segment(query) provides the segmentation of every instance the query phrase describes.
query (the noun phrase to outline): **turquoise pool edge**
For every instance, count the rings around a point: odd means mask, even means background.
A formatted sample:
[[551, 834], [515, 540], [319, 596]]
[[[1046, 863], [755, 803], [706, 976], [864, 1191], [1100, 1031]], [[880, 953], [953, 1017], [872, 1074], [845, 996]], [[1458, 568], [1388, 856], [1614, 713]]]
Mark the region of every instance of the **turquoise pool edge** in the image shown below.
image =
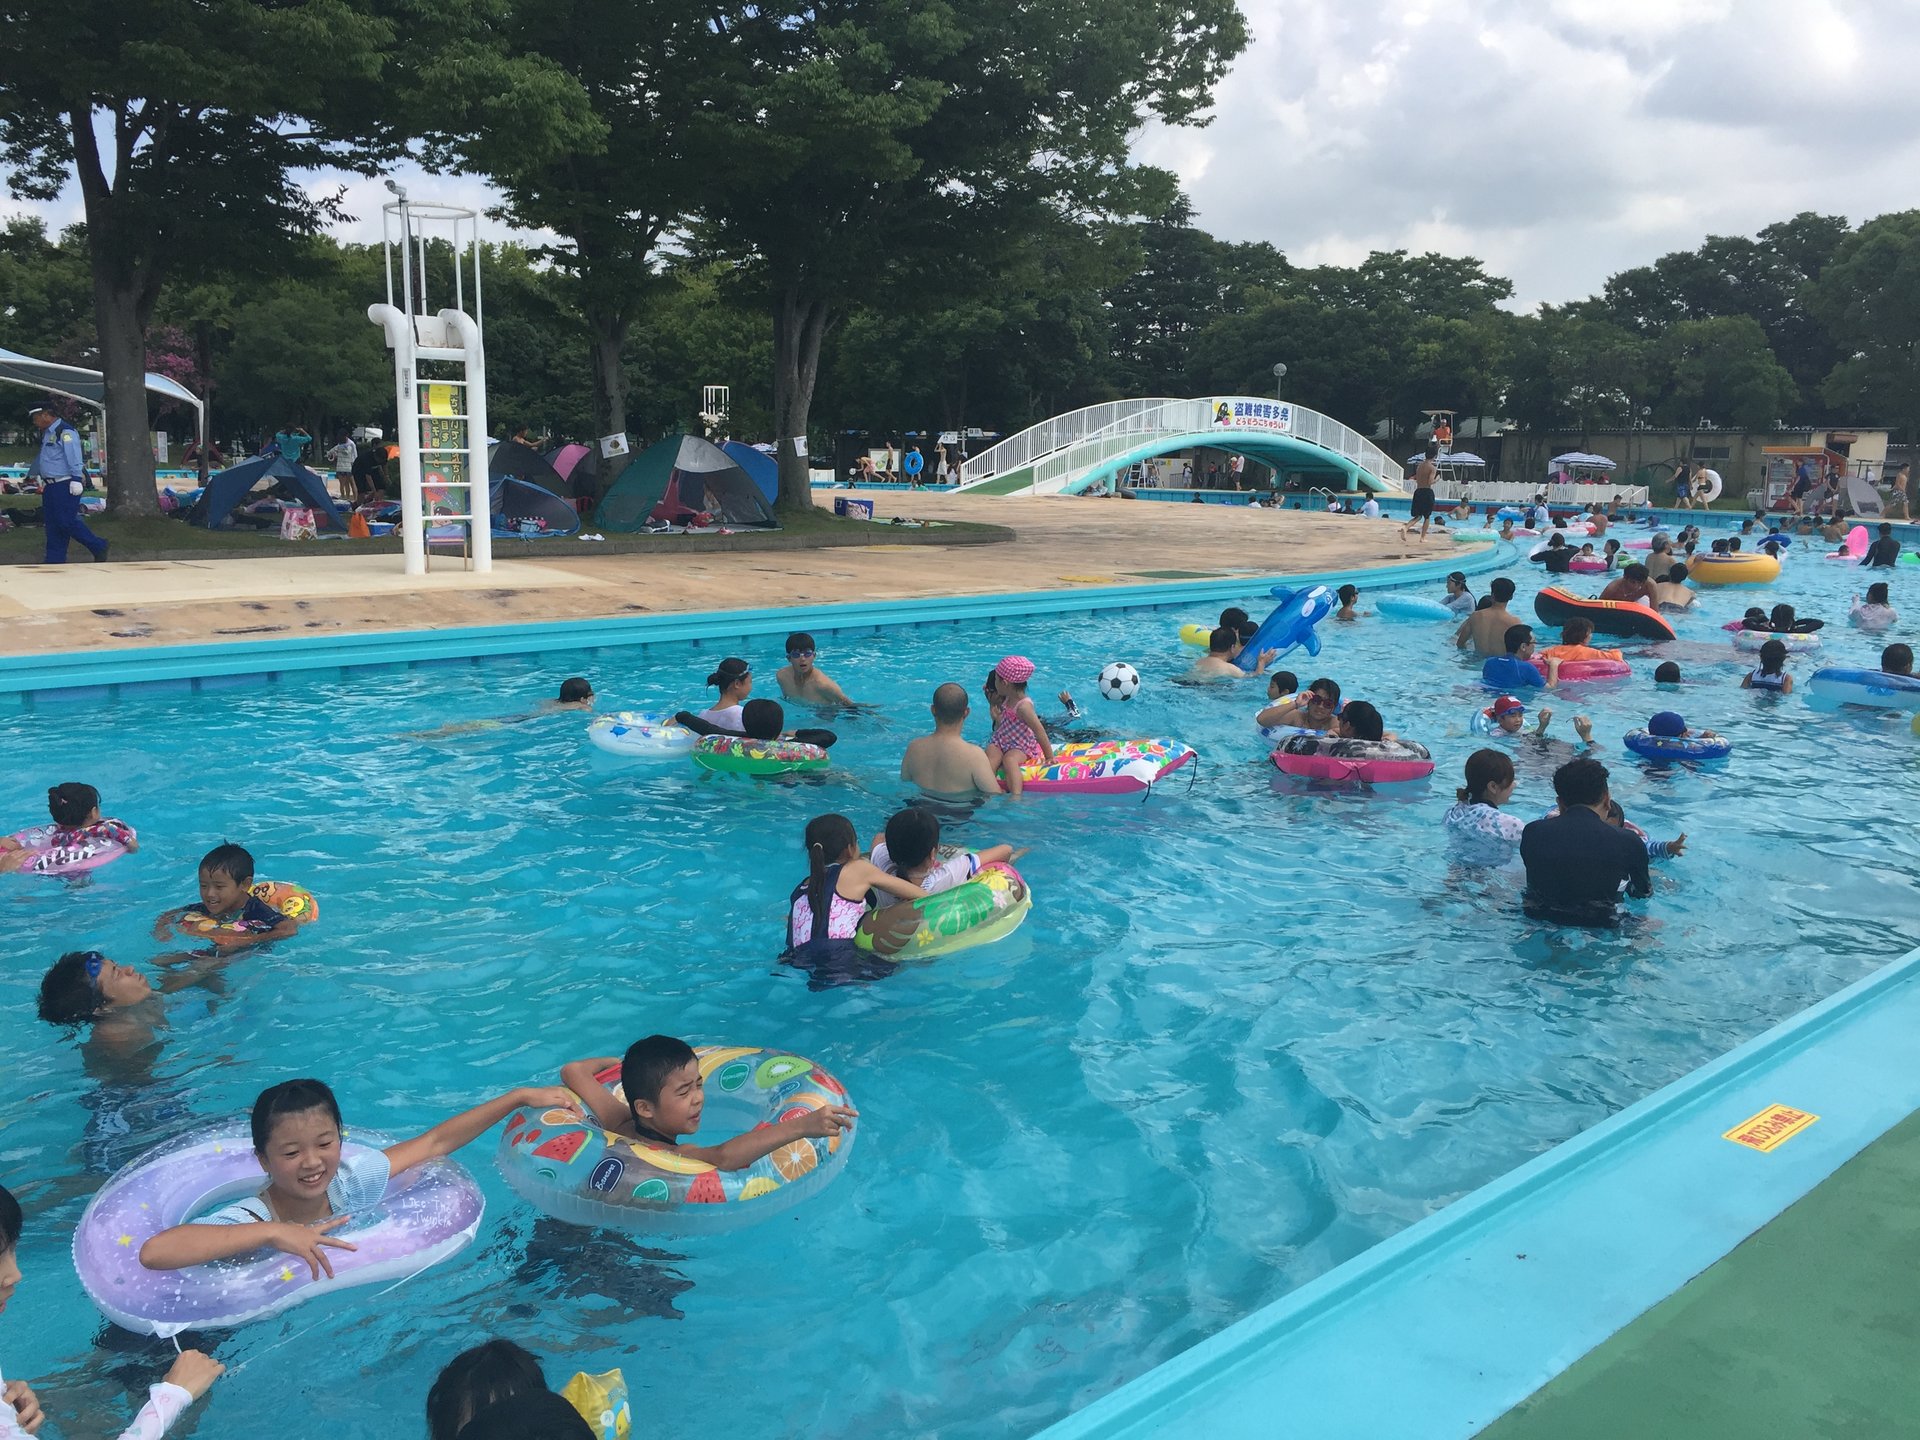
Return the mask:
[[[1920, 1023], [1920, 950], [1916, 950], [1672, 1083], [1090, 1403], [1041, 1432], [1034, 1440], [1122, 1440], [1203, 1433], [1212, 1437], [1297, 1436], [1320, 1440], [1416, 1435], [1423, 1440], [1466, 1440], [1773, 1219], [1920, 1106], [1920, 1073], [1911, 1063], [1913, 1028]], [[1817, 1121], [1769, 1154], [1742, 1148], [1723, 1135], [1773, 1103], [1817, 1114]]]
[[888, 602], [669, 613], [424, 631], [393, 631], [0, 657], [0, 693], [30, 705], [34, 700], [94, 702], [124, 693], [194, 687], [199, 681], [467, 660], [548, 651], [690, 643], [715, 646], [801, 629], [825, 633], [869, 633], [901, 626], [1032, 615], [1162, 608], [1243, 597], [1273, 585], [1363, 583], [1375, 590], [1431, 582], [1456, 569], [1476, 575], [1513, 559], [1514, 546], [1501, 544], [1458, 548], [1443, 557], [1372, 569], [1295, 574], [1246, 574], [1206, 580], [910, 599]]

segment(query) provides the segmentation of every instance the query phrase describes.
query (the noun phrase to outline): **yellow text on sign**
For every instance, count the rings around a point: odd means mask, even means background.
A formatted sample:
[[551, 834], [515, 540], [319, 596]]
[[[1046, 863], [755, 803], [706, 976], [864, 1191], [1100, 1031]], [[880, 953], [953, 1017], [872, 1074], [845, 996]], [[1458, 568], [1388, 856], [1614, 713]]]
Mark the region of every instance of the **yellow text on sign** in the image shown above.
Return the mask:
[[1770, 1152], [1814, 1123], [1819, 1116], [1785, 1105], [1773, 1104], [1724, 1133], [1725, 1140], [1762, 1152]]

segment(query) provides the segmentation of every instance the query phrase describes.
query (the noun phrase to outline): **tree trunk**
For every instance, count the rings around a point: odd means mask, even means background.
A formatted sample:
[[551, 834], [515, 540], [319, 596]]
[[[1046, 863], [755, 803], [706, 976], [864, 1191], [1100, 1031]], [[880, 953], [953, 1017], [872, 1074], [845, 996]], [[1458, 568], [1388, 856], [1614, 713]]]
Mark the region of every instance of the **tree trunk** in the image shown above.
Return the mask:
[[152, 451], [148, 425], [148, 402], [145, 387], [145, 326], [137, 294], [101, 272], [105, 268], [96, 257], [94, 268], [94, 294], [101, 367], [105, 383], [106, 486], [110, 513], [123, 517], [157, 517], [159, 513]]
[[628, 384], [621, 356], [632, 320], [626, 314], [588, 306], [584, 312], [590, 339], [590, 362], [593, 390], [592, 404], [596, 433], [590, 440], [597, 460], [596, 501], [606, 494], [630, 459], [626, 456], [605, 457], [599, 453], [598, 439], [627, 432], [626, 404]]
[[806, 298], [792, 287], [777, 296], [773, 314], [774, 402], [773, 408], [779, 479], [777, 509], [792, 514], [810, 513], [813, 508], [810, 467], [805, 448], [822, 344], [832, 317], [827, 303]]
[[[114, 186], [126, 184], [132, 155], [120, 152], [111, 182], [101, 162], [91, 103], [67, 112], [62, 118], [71, 138], [87, 224], [89, 258], [106, 407], [105, 433], [108, 467], [105, 478], [109, 510], [121, 516], [159, 516], [152, 452], [147, 427], [147, 397], [144, 384], [146, 327], [159, 290], [161, 259], [153, 235], [133, 232], [121, 219]], [[114, 130], [119, 151], [130, 150], [135, 132], [122, 118]]]

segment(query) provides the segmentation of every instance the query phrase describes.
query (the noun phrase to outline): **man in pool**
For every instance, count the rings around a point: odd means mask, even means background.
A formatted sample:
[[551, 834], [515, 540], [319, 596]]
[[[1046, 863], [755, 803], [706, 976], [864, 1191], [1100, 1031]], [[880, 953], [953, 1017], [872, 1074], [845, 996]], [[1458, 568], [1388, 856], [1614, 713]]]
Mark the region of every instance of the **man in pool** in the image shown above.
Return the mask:
[[931, 794], [952, 797], [1001, 794], [1001, 786], [983, 748], [966, 740], [962, 730], [970, 711], [969, 697], [963, 686], [950, 682], [937, 686], [930, 709], [935, 723], [934, 733], [910, 741], [902, 757], [899, 776]]
[[1210, 633], [1208, 655], [1197, 661], [1178, 681], [1188, 683], [1247, 678], [1261, 674], [1278, 654], [1277, 649], [1261, 652], [1251, 670], [1236, 662], [1244, 656], [1242, 636], [1238, 628], [1223, 624]]
[[1476, 656], [1497, 657], [1507, 654], [1506, 635], [1511, 628], [1525, 623], [1507, 608], [1515, 593], [1514, 581], [1505, 576], [1498, 576], [1490, 582], [1487, 596], [1456, 630], [1455, 643], [1457, 648], [1466, 649], [1470, 644]]
[[816, 648], [813, 635], [797, 631], [787, 637], [785, 649], [789, 664], [776, 671], [776, 679], [783, 697], [818, 707], [858, 708], [831, 678], [815, 665]]
[[1869, 546], [1861, 563], [1867, 568], [1890, 568], [1897, 564], [1901, 553], [1898, 540], [1894, 537], [1891, 525], [1883, 523], [1878, 528], [1878, 536]]
[[1583, 757], [1567, 762], [1553, 773], [1560, 814], [1529, 823], [1522, 832], [1521, 855], [1526, 870], [1525, 913], [1532, 918], [1556, 924], [1583, 926], [1610, 925], [1617, 921], [1616, 905], [1622, 893], [1639, 899], [1652, 894], [1646, 845], [1629, 832], [1615, 827], [1608, 819], [1610, 799], [1607, 768], [1598, 760]]

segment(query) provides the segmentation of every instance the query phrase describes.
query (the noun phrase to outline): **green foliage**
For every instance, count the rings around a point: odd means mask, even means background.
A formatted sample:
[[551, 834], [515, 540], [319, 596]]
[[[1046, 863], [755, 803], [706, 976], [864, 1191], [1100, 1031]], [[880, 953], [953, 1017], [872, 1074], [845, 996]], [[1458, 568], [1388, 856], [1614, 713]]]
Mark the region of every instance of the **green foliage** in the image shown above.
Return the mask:
[[306, 281], [277, 282], [236, 314], [234, 340], [222, 366], [222, 391], [227, 403], [227, 417], [270, 429], [292, 418], [306, 422], [317, 436], [392, 408], [392, 378], [380, 333], [361, 315], [337, 306], [328, 292]]
[[0, 230], [0, 346], [41, 358], [66, 360], [93, 348], [92, 294], [82, 234], [70, 233], [54, 243], [38, 219], [14, 218]]
[[1703, 421], [1752, 431], [1778, 427], [1798, 392], [1791, 375], [1779, 364], [1759, 322], [1748, 315], [1683, 321], [1670, 327], [1653, 346], [1654, 369], [1665, 378], [1662, 391], [1652, 407], [1655, 425], [1685, 429]]
[[1910, 441], [1920, 440], [1920, 210], [1881, 215], [1839, 243], [1832, 260], [1808, 290], [1809, 306], [1828, 328], [1842, 354], [1821, 388], [1829, 403], [1853, 407], [1860, 415], [1880, 417], [1902, 425]]

